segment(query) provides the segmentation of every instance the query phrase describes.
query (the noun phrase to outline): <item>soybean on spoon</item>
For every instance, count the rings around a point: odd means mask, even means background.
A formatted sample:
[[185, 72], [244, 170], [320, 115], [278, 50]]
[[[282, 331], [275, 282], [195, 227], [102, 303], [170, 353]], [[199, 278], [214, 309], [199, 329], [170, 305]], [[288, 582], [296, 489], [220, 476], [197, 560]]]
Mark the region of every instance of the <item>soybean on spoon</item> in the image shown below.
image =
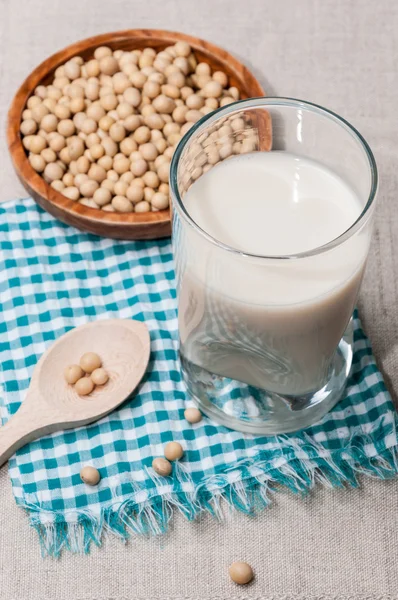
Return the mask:
[[[93, 322], [80, 326], [66, 333], [51, 345], [39, 360], [34, 370], [26, 397], [18, 411], [0, 430], [0, 466], [10, 458], [14, 452], [27, 443], [45, 435], [61, 430], [85, 425], [94, 422], [112, 411], [131, 395], [140, 382], [146, 370], [150, 352], [150, 337], [146, 326], [140, 321], [112, 319]], [[78, 362], [81, 355], [92, 350], [100, 356], [109, 376], [109, 380], [105, 386], [98, 386], [90, 395], [82, 397], [64, 380], [64, 369], [70, 364]]]

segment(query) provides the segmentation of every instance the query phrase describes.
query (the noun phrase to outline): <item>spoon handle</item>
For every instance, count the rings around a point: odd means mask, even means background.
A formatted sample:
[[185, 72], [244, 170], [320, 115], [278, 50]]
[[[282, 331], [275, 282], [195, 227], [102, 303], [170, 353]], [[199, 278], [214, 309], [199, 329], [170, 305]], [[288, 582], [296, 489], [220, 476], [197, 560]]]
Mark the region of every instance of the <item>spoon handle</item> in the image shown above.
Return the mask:
[[51, 427], [44, 415], [32, 410], [30, 403], [25, 401], [14, 416], [13, 415], [4, 426], [0, 427], [0, 466], [2, 466], [16, 451], [27, 443], [51, 432]]

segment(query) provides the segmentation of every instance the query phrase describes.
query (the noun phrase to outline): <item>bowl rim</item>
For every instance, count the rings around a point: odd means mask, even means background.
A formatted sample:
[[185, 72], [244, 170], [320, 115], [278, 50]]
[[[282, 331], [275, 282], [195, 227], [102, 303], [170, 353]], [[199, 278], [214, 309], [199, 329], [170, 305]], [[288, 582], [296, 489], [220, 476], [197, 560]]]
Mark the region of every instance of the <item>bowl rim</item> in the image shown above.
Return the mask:
[[7, 125], [7, 142], [13, 165], [21, 182], [40, 206], [61, 220], [63, 214], [69, 224], [79, 225], [111, 227], [117, 230], [139, 227], [148, 229], [169, 224], [171, 220], [170, 208], [159, 211], [147, 213], [113, 213], [85, 206], [67, 198], [48, 184], [41, 175], [34, 170], [30, 163], [22, 141], [20, 126], [27, 100], [46, 75], [65, 63], [66, 61], [82, 52], [104, 45], [114, 46], [121, 42], [134, 38], [143, 40], [152, 38], [157, 46], [160, 42], [165, 45], [173, 44], [180, 40], [188, 42], [193, 49], [211, 57], [219, 62], [228, 64], [232, 61], [249, 86], [258, 91], [257, 95], [264, 95], [264, 90], [254, 75], [245, 65], [226, 50], [210, 42], [184, 33], [159, 29], [131, 29], [101, 34], [80, 40], [67, 46], [45, 59], [28, 75], [15, 93], [8, 112]]

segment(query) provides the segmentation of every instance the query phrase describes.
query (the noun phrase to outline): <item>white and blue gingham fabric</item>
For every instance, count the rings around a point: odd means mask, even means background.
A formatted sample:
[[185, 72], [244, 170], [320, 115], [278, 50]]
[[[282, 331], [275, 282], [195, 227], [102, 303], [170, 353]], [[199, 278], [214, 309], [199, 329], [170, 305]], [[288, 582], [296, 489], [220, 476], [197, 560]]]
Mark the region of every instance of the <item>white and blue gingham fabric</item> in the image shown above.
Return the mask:
[[[176, 307], [173, 262], [169, 239], [153, 242], [122, 242], [91, 236], [59, 222], [36, 206], [30, 198], [0, 205], [0, 384], [4, 418], [16, 412], [25, 395], [33, 369], [39, 357], [52, 342], [71, 328], [92, 320], [119, 317], [146, 321], [151, 337], [151, 360], [145, 378], [134, 397], [114, 412], [92, 425], [51, 435], [26, 445], [11, 458], [9, 466], [16, 503], [28, 510], [32, 524], [39, 532], [44, 553], [57, 556], [64, 547], [76, 551], [88, 551], [91, 542], [100, 543], [104, 530], [111, 531], [125, 539], [132, 533], [163, 532], [175, 508], [191, 520], [204, 509], [219, 516], [222, 497], [232, 506], [250, 514], [268, 503], [269, 491], [281, 484], [296, 492], [306, 492], [317, 481], [332, 486], [356, 485], [358, 472], [384, 478], [393, 476], [397, 470], [396, 454], [397, 442], [395, 411], [358, 319], [354, 315], [355, 349], [353, 368], [345, 398], [316, 426], [291, 435], [262, 437], [241, 434], [217, 425], [206, 418], [196, 425], [189, 425], [183, 418], [184, 409], [190, 405], [179, 370]], [[180, 441], [185, 451], [183, 462], [174, 464], [172, 476], [164, 478], [156, 475], [151, 468], [153, 457], [162, 456], [165, 443], [172, 440]], [[94, 465], [101, 473], [100, 485], [93, 488], [82, 483], [79, 473], [82, 465]]]

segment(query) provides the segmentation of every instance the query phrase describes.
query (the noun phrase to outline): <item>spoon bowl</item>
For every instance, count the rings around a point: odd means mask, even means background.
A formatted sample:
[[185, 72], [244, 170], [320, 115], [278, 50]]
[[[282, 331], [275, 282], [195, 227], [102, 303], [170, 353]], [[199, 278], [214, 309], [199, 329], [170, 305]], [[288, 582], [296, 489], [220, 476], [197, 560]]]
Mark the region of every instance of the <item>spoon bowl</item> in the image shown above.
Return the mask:
[[[0, 430], [0, 465], [4, 463], [16, 450], [28, 442], [55, 431], [85, 425], [97, 420], [112, 411], [131, 395], [140, 382], [146, 370], [150, 353], [150, 337], [146, 326], [140, 321], [112, 319], [88, 323], [71, 330], [56, 341], [42, 356], [35, 367], [27, 395], [18, 412]], [[65, 381], [64, 370], [69, 365], [79, 363], [80, 357], [86, 352], [95, 352], [100, 356], [103, 365], [109, 376], [109, 381], [103, 386], [98, 386], [88, 396], [79, 396], [74, 387]]]

